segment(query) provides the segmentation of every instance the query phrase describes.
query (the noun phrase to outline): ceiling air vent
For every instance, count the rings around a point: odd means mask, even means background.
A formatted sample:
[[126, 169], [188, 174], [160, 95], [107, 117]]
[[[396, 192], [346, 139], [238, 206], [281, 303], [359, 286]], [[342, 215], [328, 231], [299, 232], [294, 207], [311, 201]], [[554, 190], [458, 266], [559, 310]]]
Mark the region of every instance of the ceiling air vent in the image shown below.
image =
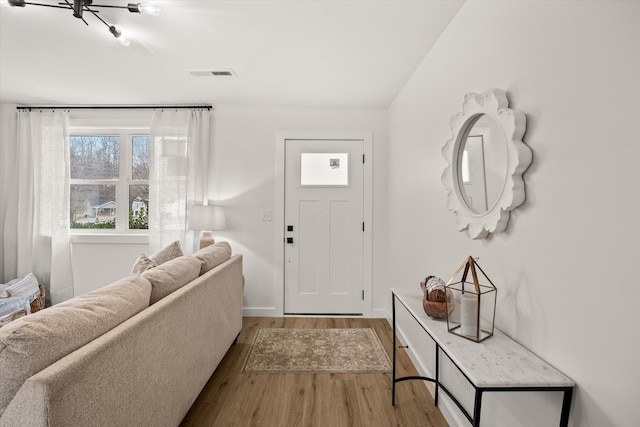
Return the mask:
[[205, 77], [232, 77], [236, 76], [235, 72], [231, 69], [213, 69], [211, 70], [189, 70], [189, 72], [192, 76]]

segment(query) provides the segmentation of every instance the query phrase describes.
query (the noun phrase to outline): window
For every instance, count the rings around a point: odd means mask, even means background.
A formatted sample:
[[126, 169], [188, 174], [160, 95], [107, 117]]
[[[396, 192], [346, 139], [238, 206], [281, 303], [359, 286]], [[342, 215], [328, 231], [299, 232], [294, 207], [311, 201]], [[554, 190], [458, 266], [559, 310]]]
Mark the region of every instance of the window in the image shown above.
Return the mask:
[[302, 152], [300, 160], [300, 186], [304, 187], [311, 186], [336, 187], [344, 187], [349, 186], [349, 153], [330, 153]]
[[70, 221], [72, 229], [98, 229], [122, 232], [129, 230], [142, 230], [148, 228], [149, 184], [149, 142], [148, 129], [125, 130], [107, 129], [84, 129], [80, 132], [72, 131], [69, 142], [70, 156]]

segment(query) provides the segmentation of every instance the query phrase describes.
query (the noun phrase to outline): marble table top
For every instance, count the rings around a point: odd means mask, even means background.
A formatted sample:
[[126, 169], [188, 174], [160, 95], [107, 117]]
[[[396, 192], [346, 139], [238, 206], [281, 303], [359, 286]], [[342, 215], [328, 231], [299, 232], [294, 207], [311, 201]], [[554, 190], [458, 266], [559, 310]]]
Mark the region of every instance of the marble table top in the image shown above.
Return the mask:
[[391, 288], [400, 303], [404, 305], [475, 386], [482, 388], [503, 387], [570, 387], [575, 386], [575, 382], [546, 362], [497, 329], [494, 329], [494, 335], [479, 343], [474, 342], [448, 332], [446, 319], [434, 319], [426, 315], [422, 306], [422, 295], [420, 291], [398, 288]]

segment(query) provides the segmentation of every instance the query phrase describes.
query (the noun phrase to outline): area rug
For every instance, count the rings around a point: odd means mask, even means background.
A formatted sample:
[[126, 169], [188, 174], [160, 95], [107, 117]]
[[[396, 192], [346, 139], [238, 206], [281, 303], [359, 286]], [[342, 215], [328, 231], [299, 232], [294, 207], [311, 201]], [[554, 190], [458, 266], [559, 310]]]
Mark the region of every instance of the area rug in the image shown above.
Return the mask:
[[337, 329], [288, 329], [272, 328], [270, 329], [258, 329], [257, 333], [242, 370], [247, 373], [375, 373], [390, 372], [391, 366], [388, 356], [373, 328]]

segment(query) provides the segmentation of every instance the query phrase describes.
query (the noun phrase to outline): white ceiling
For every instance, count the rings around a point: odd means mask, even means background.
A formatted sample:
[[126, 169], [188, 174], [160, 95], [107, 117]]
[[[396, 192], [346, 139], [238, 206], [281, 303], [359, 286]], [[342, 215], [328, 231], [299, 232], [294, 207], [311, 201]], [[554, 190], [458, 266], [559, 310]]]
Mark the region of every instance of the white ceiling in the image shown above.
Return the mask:
[[[388, 1], [305, 0], [275, 1], [262, 0], [254, 1], [165, 0], [152, 2], [162, 6], [162, 14], [157, 17], [130, 13], [126, 10], [101, 9], [100, 17], [126, 31], [132, 41], [129, 47], [121, 46], [98, 19], [85, 12], [86, 26], [68, 10], [28, 5], [24, 8], [8, 7], [0, 8], [0, 102], [37, 105], [170, 104], [206, 103], [221, 106], [339, 107], [387, 107], [463, 4], [458, 0]], [[235, 71], [236, 77], [193, 77], [187, 70], [229, 68]], [[97, 4], [126, 5], [127, 1], [93, 0]]]

